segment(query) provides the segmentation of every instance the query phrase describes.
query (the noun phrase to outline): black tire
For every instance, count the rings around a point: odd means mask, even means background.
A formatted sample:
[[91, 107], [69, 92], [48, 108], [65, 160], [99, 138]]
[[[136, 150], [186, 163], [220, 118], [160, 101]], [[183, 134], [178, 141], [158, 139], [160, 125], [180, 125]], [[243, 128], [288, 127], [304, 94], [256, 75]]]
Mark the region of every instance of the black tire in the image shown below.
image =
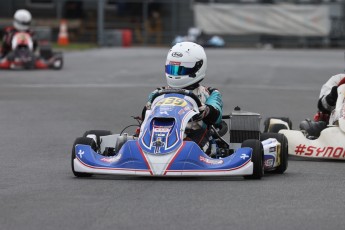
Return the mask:
[[244, 176], [245, 179], [261, 179], [261, 178], [264, 174], [263, 154], [263, 148], [262, 144], [259, 140], [249, 139], [251, 140], [246, 140], [242, 143], [241, 147], [248, 147], [253, 149], [252, 156], [252, 161], [254, 165], [253, 174], [253, 175]]
[[[292, 129], [292, 121], [287, 117], [268, 117], [264, 122], [264, 130], [265, 134], [267, 132], [273, 132], [272, 129], [274, 128], [271, 128], [271, 130], [268, 130], [270, 124], [270, 120], [273, 119], [279, 119], [283, 121], [288, 123], [289, 129]], [[278, 131], [281, 129], [286, 129], [287, 127], [286, 128], [283, 124]], [[275, 129], [275, 130], [278, 129], [279, 126], [278, 125]], [[283, 127], [285, 128], [282, 128]]]
[[61, 70], [63, 68], [64, 62], [63, 58], [62, 53], [58, 52], [55, 52], [53, 56], [55, 56], [55, 61], [53, 62], [60, 61], [60, 65], [57, 66], [53, 63], [51, 67], [55, 70]]
[[282, 124], [274, 124], [270, 126], [270, 130], [268, 130], [270, 134], [271, 133], [278, 133], [280, 130], [287, 129], [286, 125]]
[[80, 144], [87, 145], [91, 146], [94, 151], [97, 147], [96, 144], [92, 138], [80, 137], [76, 139], [73, 145], [71, 157], [71, 165], [73, 174], [77, 177], [90, 177], [93, 175], [89, 173], [84, 173], [76, 172], [74, 169], [74, 159], [76, 158], [75, 147], [76, 145]]
[[280, 158], [281, 164], [275, 169], [271, 171], [270, 172], [278, 174], [282, 174], [287, 170], [288, 166], [288, 141], [285, 135], [278, 133], [263, 133], [261, 136], [261, 141], [263, 141], [269, 138], [276, 138], [279, 143], [280, 141], [281, 146], [280, 153]]
[[37, 58], [36, 57], [31, 51], [28, 51], [27, 55], [26, 56], [25, 54], [26, 58], [30, 57], [30, 61], [24, 62], [23, 63], [23, 68], [27, 70], [34, 69], [35, 67], [35, 63]]
[[43, 45], [45, 46], [41, 46], [39, 50], [40, 56], [42, 58], [46, 60], [50, 59], [53, 55], [53, 52], [51, 46], [47, 45]]
[[63, 59], [59, 59], [60, 63], [60, 65], [58, 66], [53, 65], [53, 69], [56, 70], [61, 70], [62, 69], [64, 64]]
[[107, 130], [88, 130], [90, 131], [86, 131], [83, 135], [83, 137], [88, 137], [86, 136], [92, 134], [96, 136], [96, 141], [97, 139], [96, 145], [97, 143], [97, 148], [99, 148], [100, 144], [100, 137], [103, 136], [112, 135], [112, 132]]

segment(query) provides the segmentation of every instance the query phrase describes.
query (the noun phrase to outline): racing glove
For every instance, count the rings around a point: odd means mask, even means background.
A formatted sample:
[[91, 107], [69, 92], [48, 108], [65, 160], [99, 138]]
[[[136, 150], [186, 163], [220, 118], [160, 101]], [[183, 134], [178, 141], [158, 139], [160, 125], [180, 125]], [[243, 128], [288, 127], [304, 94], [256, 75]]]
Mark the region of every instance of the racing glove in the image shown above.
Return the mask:
[[208, 125], [212, 125], [215, 124], [218, 118], [220, 112], [212, 106], [208, 105], [204, 105], [200, 107], [199, 108], [199, 114], [195, 116], [193, 120], [199, 121], [202, 120]]
[[202, 105], [204, 106], [201, 106], [197, 109], [199, 109], [199, 114], [195, 115], [193, 119], [195, 121], [200, 121], [204, 119], [208, 114], [209, 113], [209, 109], [207, 105]]
[[333, 106], [335, 106], [337, 100], [338, 94], [337, 90], [338, 86], [333, 86], [330, 93], [325, 97], [325, 99], [328, 104], [328, 105]]
[[318, 101], [318, 108], [321, 112], [326, 114], [330, 114], [333, 109], [334, 109], [338, 95], [337, 94], [337, 87], [339, 86], [333, 86], [330, 93], [328, 95], [321, 97]]
[[330, 115], [322, 112], [320, 111], [319, 111], [314, 115], [313, 120], [316, 122], [323, 121], [327, 123], [328, 123]]

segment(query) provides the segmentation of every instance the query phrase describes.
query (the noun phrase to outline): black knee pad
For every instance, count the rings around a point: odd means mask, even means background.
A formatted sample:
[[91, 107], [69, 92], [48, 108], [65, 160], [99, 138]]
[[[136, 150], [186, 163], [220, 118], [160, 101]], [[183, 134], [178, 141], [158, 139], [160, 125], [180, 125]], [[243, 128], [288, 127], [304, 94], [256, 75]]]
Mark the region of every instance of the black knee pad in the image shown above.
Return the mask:
[[314, 137], [316, 138], [320, 136], [321, 131], [327, 127], [327, 126], [326, 122], [322, 121], [314, 122], [316, 121], [311, 121], [310, 119], [306, 119], [300, 123], [300, 130], [305, 131], [307, 135], [307, 137]]

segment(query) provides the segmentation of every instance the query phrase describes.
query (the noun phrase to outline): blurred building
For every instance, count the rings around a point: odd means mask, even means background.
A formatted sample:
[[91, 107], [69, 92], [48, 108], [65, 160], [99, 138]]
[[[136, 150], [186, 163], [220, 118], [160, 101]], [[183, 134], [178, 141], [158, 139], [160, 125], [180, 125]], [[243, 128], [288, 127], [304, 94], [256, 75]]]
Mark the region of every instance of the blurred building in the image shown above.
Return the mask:
[[[124, 30], [129, 31], [131, 35], [133, 44], [138, 45], [170, 45], [176, 36], [186, 34], [189, 28], [198, 25], [194, 9], [196, 4], [228, 4], [261, 6], [268, 5], [277, 5], [287, 3], [295, 5], [320, 5], [327, 6], [329, 10], [329, 19], [331, 23], [330, 33], [326, 36], [282, 36], [274, 34], [255, 33], [249, 34], [233, 34], [222, 31], [219, 35], [223, 37], [229, 46], [245, 46], [272, 45], [277, 47], [300, 46], [306, 47], [333, 46], [345, 46], [345, 31], [344, 0], [103, 0], [104, 4], [103, 13], [104, 23], [101, 24], [104, 31], [101, 35], [104, 42], [111, 42], [117, 34]], [[0, 27], [12, 24], [12, 16], [16, 9], [25, 8], [31, 11], [34, 18], [33, 24], [37, 29], [48, 28], [51, 32], [51, 39], [56, 40], [58, 32], [60, 19], [64, 18], [68, 20], [68, 25], [70, 40], [72, 42], [90, 42], [95, 43], [99, 41], [100, 30], [99, 29], [99, 0], [1, 0], [0, 15]]]

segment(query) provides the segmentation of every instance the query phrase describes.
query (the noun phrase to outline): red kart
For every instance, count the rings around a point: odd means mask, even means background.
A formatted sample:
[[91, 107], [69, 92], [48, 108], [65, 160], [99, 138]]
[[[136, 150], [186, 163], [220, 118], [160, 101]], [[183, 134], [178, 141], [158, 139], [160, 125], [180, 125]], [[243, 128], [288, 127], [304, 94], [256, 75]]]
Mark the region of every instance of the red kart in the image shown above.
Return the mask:
[[36, 55], [33, 49], [33, 41], [29, 33], [23, 32], [18, 32], [13, 36], [12, 43], [12, 51], [0, 60], [0, 69], [53, 69], [60, 70], [63, 66], [63, 57], [61, 52], [53, 52], [50, 46], [46, 45], [40, 47], [39, 51], [39, 55]]

